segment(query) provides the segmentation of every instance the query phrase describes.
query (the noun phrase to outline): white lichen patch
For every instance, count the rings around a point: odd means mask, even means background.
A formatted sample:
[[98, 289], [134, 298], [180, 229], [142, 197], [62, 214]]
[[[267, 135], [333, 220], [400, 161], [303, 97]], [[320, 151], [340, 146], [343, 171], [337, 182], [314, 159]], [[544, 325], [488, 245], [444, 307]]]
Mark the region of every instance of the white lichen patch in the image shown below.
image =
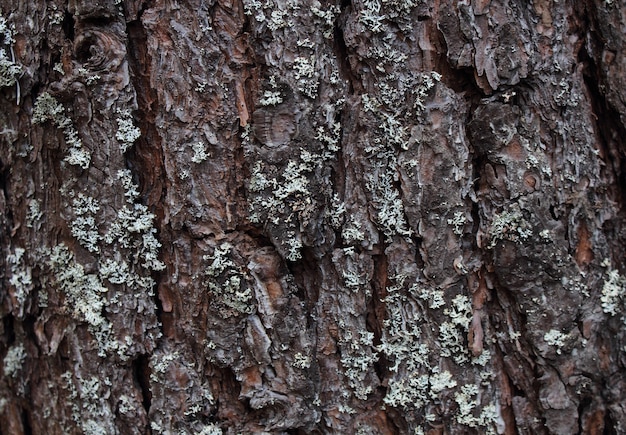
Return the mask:
[[372, 195], [372, 201], [373, 205], [376, 210], [376, 221], [381, 231], [385, 234], [387, 241], [391, 241], [395, 235], [410, 236], [414, 233], [407, 223], [404, 212], [404, 207], [398, 191], [393, 186], [393, 179], [394, 175], [388, 166], [383, 165], [379, 162], [378, 166], [373, 174], [366, 175], [366, 185]]
[[118, 116], [116, 120], [118, 127], [116, 134], [116, 138], [120, 144], [120, 148], [124, 154], [140, 136], [141, 132], [139, 128], [135, 126], [129, 109], [121, 110], [117, 109]]
[[108, 291], [97, 274], [86, 273], [84, 267], [76, 261], [73, 254], [63, 243], [54, 247], [50, 254], [48, 263], [53, 273], [56, 285], [65, 297], [65, 306], [75, 319], [87, 323], [98, 344], [100, 354], [104, 356], [114, 343], [110, 337], [110, 324], [104, 316], [103, 311], [106, 305], [104, 294]]
[[15, 248], [14, 252], [6, 257], [7, 262], [10, 266], [10, 274], [9, 283], [11, 287], [11, 293], [16, 304], [17, 313], [21, 314], [23, 313], [24, 305], [33, 287], [32, 274], [31, 266], [28, 266], [25, 257], [26, 250], [22, 248]]
[[453, 217], [447, 220], [448, 225], [452, 226], [454, 234], [460, 236], [463, 234], [463, 230], [467, 219], [464, 212], [455, 212]]
[[26, 224], [28, 228], [33, 228], [40, 221], [43, 216], [40, 203], [37, 199], [30, 199], [28, 209], [26, 217]]
[[361, 400], [366, 400], [369, 395], [373, 391], [370, 385], [367, 385], [366, 378], [369, 373], [378, 359], [378, 355], [374, 350], [373, 342], [374, 334], [364, 329], [354, 332], [346, 327], [345, 323], [340, 319], [339, 324], [341, 334], [339, 342], [341, 350], [341, 363], [344, 369], [344, 373], [352, 390], [357, 398]]
[[622, 302], [626, 295], [626, 278], [619, 274], [617, 270], [609, 269], [605, 280], [602, 289], [601, 301], [602, 309], [605, 313], [615, 316], [619, 313], [624, 314]]
[[206, 147], [204, 143], [200, 141], [195, 142], [190, 145], [194, 154], [191, 159], [193, 162], [198, 164], [201, 163], [207, 159], [209, 155], [206, 151]]
[[19, 76], [23, 70], [22, 66], [17, 64], [12, 46], [15, 42], [14, 37], [14, 27], [8, 23], [4, 17], [0, 13], [0, 36], [2, 36], [2, 40], [0, 40], [0, 44], [5, 47], [0, 46], [0, 87], [6, 87], [15, 85]]
[[251, 193], [249, 202], [250, 220], [255, 223], [268, 222], [274, 225], [281, 225], [284, 229], [280, 243], [283, 254], [288, 261], [295, 261], [301, 258], [302, 242], [297, 221], [306, 222], [315, 211], [315, 202], [312, 197], [315, 192], [311, 190], [310, 181], [311, 175], [319, 165], [325, 161], [325, 156], [312, 153], [302, 148], [299, 160], [289, 160], [282, 169], [260, 162], [256, 162], [252, 169], [248, 187]]
[[506, 240], [518, 243], [529, 239], [532, 235], [532, 228], [529, 222], [525, 220], [518, 205], [514, 204], [510, 209], [495, 215], [489, 229], [489, 241], [488, 248], [493, 249], [499, 241]]
[[553, 329], [546, 333], [543, 337], [544, 341], [549, 345], [557, 348], [556, 351], [557, 354], [561, 354], [561, 350], [565, 343], [568, 335], [562, 333], [557, 330]]
[[292, 366], [300, 369], [304, 369], [309, 368], [311, 363], [311, 357], [298, 352], [294, 355], [294, 359], [292, 363]]
[[156, 230], [153, 224], [155, 217], [145, 205], [134, 202], [138, 195], [137, 187], [132, 181], [129, 170], [118, 171], [118, 177], [124, 186], [127, 199], [127, 204], [119, 211], [103, 237], [105, 243], [128, 249], [133, 253], [131, 257], [133, 264], [140, 264], [145, 270], [158, 271], [162, 270], [166, 267], [158, 258], [159, 249], [161, 245], [156, 236]]
[[87, 433], [97, 435], [104, 435], [115, 432], [113, 428], [113, 413], [107, 400], [110, 393], [109, 388], [111, 384], [108, 378], [100, 379], [94, 376], [84, 379], [70, 372], [66, 372], [61, 375], [61, 379], [65, 382], [61, 386], [68, 391], [69, 405], [71, 410], [72, 420], [79, 426], [83, 433]]
[[210, 423], [206, 425], [198, 432], [198, 435], [222, 435], [223, 433], [222, 429], [216, 424], [214, 423]]
[[65, 113], [64, 107], [59, 103], [49, 93], [45, 92], [38, 96], [35, 102], [32, 119], [34, 123], [43, 123], [48, 121], [52, 121], [56, 127], [62, 130], [64, 134], [65, 141], [68, 146], [67, 155], [64, 160], [71, 165], [79, 166], [83, 169], [87, 169], [90, 163], [91, 157], [90, 153], [85, 149], [72, 121]]
[[259, 102], [260, 106], [275, 106], [282, 103], [283, 99], [280, 91], [276, 90], [265, 90]]
[[73, 201], [72, 210], [75, 217], [70, 223], [70, 229], [73, 236], [83, 247], [93, 253], [99, 253], [99, 248], [98, 244], [101, 239], [96, 222], [96, 216], [100, 209], [98, 201], [94, 198], [79, 193]]
[[205, 255], [203, 259], [209, 262], [205, 275], [205, 282], [211, 292], [214, 296], [220, 312], [223, 316], [227, 317], [233, 314], [248, 314], [254, 311], [253, 297], [253, 293], [249, 284], [250, 278], [243, 267], [239, 266], [233, 261], [232, 254], [233, 246], [229, 243], [225, 242], [214, 249], [213, 255]]
[[307, 57], [299, 56], [294, 59], [293, 68], [293, 74], [297, 84], [298, 90], [311, 99], [316, 99], [319, 84], [318, 75], [315, 68], [315, 56]]
[[22, 343], [19, 343], [10, 347], [3, 361], [3, 372], [5, 377], [10, 377], [15, 378], [21, 369], [26, 358], [26, 352], [24, 347]]

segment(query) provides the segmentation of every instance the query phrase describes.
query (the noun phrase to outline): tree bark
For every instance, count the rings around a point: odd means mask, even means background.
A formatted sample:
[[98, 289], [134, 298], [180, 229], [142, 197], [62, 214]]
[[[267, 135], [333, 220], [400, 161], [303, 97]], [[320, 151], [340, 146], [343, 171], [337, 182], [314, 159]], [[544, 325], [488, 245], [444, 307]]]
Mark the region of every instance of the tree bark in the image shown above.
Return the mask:
[[0, 318], [0, 419], [1, 434], [235, 434], [239, 433], [438, 434], [599, 434], [626, 433], [626, 154], [626, 4], [619, 0], [552, 1], [296, 0], [143, 0], [29, 2], [5, 0], [0, 3], [0, 187]]

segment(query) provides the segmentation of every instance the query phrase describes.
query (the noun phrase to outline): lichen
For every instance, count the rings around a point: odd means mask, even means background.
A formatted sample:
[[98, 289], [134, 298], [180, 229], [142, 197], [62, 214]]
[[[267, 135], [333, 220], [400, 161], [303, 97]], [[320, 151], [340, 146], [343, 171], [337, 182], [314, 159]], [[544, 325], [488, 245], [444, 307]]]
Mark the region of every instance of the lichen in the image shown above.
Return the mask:
[[51, 250], [48, 263], [53, 273], [56, 284], [65, 297], [65, 306], [76, 320], [86, 322], [94, 335], [99, 346], [100, 354], [104, 355], [111, 347], [112, 343], [110, 336], [111, 325], [103, 315], [103, 311], [106, 305], [106, 301], [103, 295], [108, 291], [97, 274], [86, 273], [85, 268], [75, 260], [73, 253], [63, 244], [59, 244]]
[[601, 302], [602, 310], [606, 313], [614, 316], [622, 312], [621, 302], [626, 296], [626, 278], [620, 275], [617, 270], [611, 269], [610, 266], [607, 272], [607, 277], [604, 282], [602, 289]]
[[521, 211], [518, 205], [514, 204], [508, 209], [494, 216], [489, 229], [489, 241], [488, 248], [493, 249], [499, 241], [506, 240], [518, 243], [529, 239], [532, 235], [532, 228], [529, 222], [525, 220]]
[[98, 244], [101, 239], [96, 222], [96, 216], [100, 209], [98, 201], [93, 198], [80, 193], [74, 198], [72, 208], [75, 218], [71, 221], [70, 226], [71, 233], [83, 247], [93, 253], [97, 253], [100, 251]]
[[10, 347], [3, 361], [3, 372], [5, 377], [15, 378], [21, 369], [25, 360], [27, 355], [23, 343], [19, 343]]
[[0, 47], [0, 87], [6, 87], [15, 85], [19, 76], [23, 70], [22, 66], [16, 63], [12, 46], [15, 42], [14, 37], [14, 30], [13, 26], [9, 25], [5, 18], [0, 14], [0, 36], [2, 36], [1, 44], [8, 47], [10, 53], [9, 57], [5, 48]]
[[378, 354], [374, 350], [373, 340], [374, 334], [364, 329], [359, 330], [355, 332], [347, 328], [344, 321], [340, 319], [339, 326], [341, 333], [339, 343], [341, 351], [341, 361], [348, 384], [356, 397], [361, 400], [366, 400], [368, 396], [373, 392], [372, 388], [366, 381], [369, 373], [378, 359]]
[[552, 329], [543, 335], [543, 339], [548, 345], [556, 347], [556, 353], [561, 355], [561, 350], [564, 345], [567, 338], [567, 335], [560, 332], [559, 330]]
[[67, 390], [72, 419], [80, 428], [82, 432], [97, 435], [105, 435], [114, 432], [113, 425], [113, 413], [107, 400], [110, 393], [109, 388], [111, 382], [109, 378], [100, 379], [94, 376], [84, 379], [78, 375], [70, 372], [66, 372], [61, 375], [63, 389]]
[[192, 162], [199, 164], [206, 160], [210, 155], [206, 152], [206, 148], [204, 143], [200, 141], [197, 141], [191, 144], [192, 151], [195, 152], [191, 158]]
[[130, 110], [124, 109], [126, 110], [117, 110], [118, 116], [116, 120], [118, 127], [116, 134], [116, 139], [119, 141], [122, 152], [125, 153], [141, 135], [140, 129], [134, 125]]
[[248, 314], [254, 311], [253, 296], [252, 290], [249, 284], [250, 278], [244, 268], [236, 264], [231, 257], [234, 246], [226, 242], [215, 248], [213, 254], [204, 256], [204, 260], [208, 261], [208, 265], [205, 272], [205, 283], [214, 296], [220, 313], [225, 317], [238, 314]]
[[38, 96], [35, 102], [32, 119], [34, 123], [43, 123], [51, 120], [57, 127], [63, 131], [66, 144], [68, 145], [67, 155], [64, 160], [71, 165], [79, 166], [83, 169], [87, 169], [90, 163], [91, 157], [90, 153], [84, 149], [82, 142], [74, 126], [72, 121], [65, 113], [64, 107], [59, 103], [49, 93], [45, 92]]
[[12, 292], [17, 306], [13, 308], [21, 315], [23, 311], [25, 303], [33, 287], [32, 272], [31, 267], [27, 266], [27, 262], [25, 258], [26, 249], [20, 248], [15, 248], [14, 253], [7, 256], [7, 261], [10, 266], [11, 272], [9, 280], [9, 283], [12, 288]]

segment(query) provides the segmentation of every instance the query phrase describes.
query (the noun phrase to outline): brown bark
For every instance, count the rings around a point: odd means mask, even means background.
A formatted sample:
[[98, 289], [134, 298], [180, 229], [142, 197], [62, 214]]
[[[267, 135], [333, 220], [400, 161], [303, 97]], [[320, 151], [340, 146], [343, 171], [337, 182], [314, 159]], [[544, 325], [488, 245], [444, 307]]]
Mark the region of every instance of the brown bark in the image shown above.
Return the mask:
[[572, 2], [504, 0], [438, 1], [357, 0], [344, 2], [152, 0], [1, 2], [0, 110], [0, 278], [1, 434], [283, 433], [434, 434], [450, 433], [590, 434], [626, 432], [626, 266], [625, 262], [626, 138], [626, 4], [618, 0]]

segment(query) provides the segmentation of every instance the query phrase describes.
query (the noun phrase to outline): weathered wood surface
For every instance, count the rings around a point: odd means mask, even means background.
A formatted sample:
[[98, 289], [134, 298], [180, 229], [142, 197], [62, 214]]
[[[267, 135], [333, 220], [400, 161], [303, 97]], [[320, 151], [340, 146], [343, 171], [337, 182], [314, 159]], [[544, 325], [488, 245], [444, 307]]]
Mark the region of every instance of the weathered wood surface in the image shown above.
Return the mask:
[[359, 0], [336, 2], [290, 0], [18, 1], [1, 1], [0, 112], [0, 358], [0, 433], [7, 434], [283, 433], [430, 434], [452, 433], [591, 434], [626, 432], [626, 265], [624, 260], [626, 180], [626, 4], [622, 1]]

